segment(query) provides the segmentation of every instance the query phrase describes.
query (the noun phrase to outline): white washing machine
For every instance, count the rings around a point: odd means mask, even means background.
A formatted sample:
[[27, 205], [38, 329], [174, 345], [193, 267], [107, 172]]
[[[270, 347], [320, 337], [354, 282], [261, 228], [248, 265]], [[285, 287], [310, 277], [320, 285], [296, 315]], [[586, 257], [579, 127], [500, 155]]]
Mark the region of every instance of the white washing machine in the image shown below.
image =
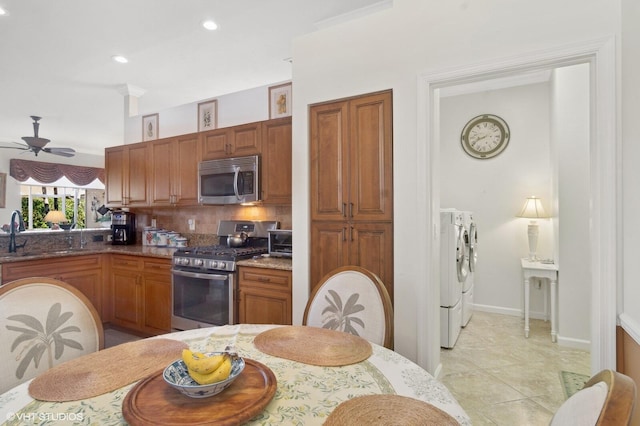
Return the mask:
[[463, 212], [451, 209], [443, 209], [440, 214], [441, 235], [440, 266], [440, 324], [441, 346], [447, 348], [453, 348], [460, 333], [462, 321], [462, 289], [468, 274], [468, 263], [466, 242], [468, 238], [464, 225]]
[[472, 212], [463, 212], [463, 218], [464, 226], [467, 232], [468, 239], [467, 244], [467, 250], [469, 266], [469, 271], [466, 279], [463, 284], [462, 297], [462, 327], [465, 327], [469, 322], [473, 313], [475, 274], [478, 256], [478, 239], [477, 226], [474, 220]]

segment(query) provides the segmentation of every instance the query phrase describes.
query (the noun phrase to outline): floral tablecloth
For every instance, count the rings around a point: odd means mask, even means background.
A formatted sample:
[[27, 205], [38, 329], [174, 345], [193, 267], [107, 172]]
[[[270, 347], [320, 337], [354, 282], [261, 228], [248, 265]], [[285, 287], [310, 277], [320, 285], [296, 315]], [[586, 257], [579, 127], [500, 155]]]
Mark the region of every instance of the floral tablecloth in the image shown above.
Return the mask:
[[[255, 348], [253, 341], [256, 335], [275, 326], [242, 324], [186, 331], [160, 336], [186, 342], [194, 350], [203, 352], [224, 350], [228, 345], [234, 346], [240, 355], [263, 363], [273, 371], [277, 380], [277, 392], [264, 411], [247, 423], [254, 425], [320, 425], [338, 404], [356, 396], [375, 394], [397, 394], [425, 401], [447, 412], [463, 425], [471, 424], [468, 416], [443, 384], [439, 382], [423, 369], [395, 352], [374, 344], [372, 357], [362, 362], [344, 367], [322, 367], [309, 365], [268, 355]], [[127, 424], [122, 415], [122, 403], [127, 393], [135, 384], [128, 385], [113, 392], [84, 400], [60, 403], [33, 400], [28, 394], [26, 382], [0, 396], [0, 421], [7, 425], [72, 425], [116, 425]]]

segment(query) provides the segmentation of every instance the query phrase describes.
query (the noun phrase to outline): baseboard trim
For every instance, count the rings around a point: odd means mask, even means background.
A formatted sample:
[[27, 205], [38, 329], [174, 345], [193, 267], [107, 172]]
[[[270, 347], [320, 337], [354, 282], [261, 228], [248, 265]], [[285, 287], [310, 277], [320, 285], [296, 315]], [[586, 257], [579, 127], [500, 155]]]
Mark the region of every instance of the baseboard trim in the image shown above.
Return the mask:
[[[507, 308], [489, 305], [474, 304], [474, 309], [479, 311], [492, 313], [496, 313], [505, 315], [516, 316], [524, 317], [524, 312], [520, 309]], [[530, 319], [534, 319], [549, 320], [548, 316], [545, 312], [529, 311]]]
[[559, 335], [557, 337], [557, 341], [560, 346], [567, 347], [589, 351], [591, 350], [591, 341], [588, 341], [580, 339], [567, 338]]

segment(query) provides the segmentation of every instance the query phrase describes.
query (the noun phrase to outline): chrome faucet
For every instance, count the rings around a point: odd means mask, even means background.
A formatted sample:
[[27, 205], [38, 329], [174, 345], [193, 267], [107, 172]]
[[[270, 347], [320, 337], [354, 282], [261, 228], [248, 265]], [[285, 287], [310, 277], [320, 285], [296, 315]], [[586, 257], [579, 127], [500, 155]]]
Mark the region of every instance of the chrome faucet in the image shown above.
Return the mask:
[[83, 234], [83, 228], [80, 228], [80, 249], [84, 249], [86, 245], [87, 241], [84, 239]]
[[[19, 246], [16, 245], [15, 235], [17, 230], [19, 232], [25, 231], [24, 221], [22, 215], [19, 210], [14, 210], [11, 216], [10, 229], [10, 234], [9, 253], [14, 253], [18, 247], [25, 247], [26, 242]], [[19, 225], [16, 231], [16, 226], [15, 220], [17, 214], [19, 221]]]

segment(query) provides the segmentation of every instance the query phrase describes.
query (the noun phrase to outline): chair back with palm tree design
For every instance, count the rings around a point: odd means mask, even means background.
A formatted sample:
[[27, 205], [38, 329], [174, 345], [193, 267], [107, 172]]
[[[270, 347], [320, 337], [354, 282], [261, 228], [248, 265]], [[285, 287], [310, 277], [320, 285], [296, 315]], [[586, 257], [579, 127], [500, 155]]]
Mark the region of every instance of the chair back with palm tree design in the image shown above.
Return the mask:
[[77, 289], [59, 280], [41, 277], [34, 277], [14, 281], [0, 287], [0, 361], [6, 374], [0, 375], [0, 393], [34, 377], [56, 365], [82, 355], [101, 350], [104, 344], [102, 323], [96, 310], [89, 300]]
[[362, 337], [371, 342], [393, 349], [393, 309], [389, 295], [384, 285], [377, 275], [366, 269], [356, 266], [345, 266], [337, 269], [326, 275], [314, 289], [307, 304], [303, 319], [303, 325], [314, 326], [346, 332]]

